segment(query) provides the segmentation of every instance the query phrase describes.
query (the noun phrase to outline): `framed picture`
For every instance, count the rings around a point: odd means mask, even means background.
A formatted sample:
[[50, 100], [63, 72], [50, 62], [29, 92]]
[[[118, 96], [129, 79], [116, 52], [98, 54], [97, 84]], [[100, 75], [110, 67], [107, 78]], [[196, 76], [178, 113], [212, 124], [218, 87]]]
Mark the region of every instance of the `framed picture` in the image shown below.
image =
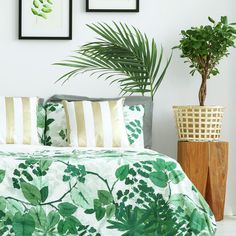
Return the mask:
[[89, 12], [139, 12], [139, 0], [86, 0], [86, 11]]
[[72, 39], [72, 0], [19, 0], [19, 39], [40, 39], [63, 40], [67, 40]]

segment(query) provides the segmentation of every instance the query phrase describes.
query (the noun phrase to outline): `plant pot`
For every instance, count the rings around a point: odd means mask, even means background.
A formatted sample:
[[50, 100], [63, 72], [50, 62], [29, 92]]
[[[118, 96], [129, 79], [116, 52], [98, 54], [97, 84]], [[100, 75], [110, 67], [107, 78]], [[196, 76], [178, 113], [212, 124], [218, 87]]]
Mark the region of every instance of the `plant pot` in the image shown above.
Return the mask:
[[224, 107], [220, 106], [174, 106], [173, 109], [175, 114], [176, 124], [178, 132], [179, 140], [182, 141], [218, 141], [220, 138], [222, 122], [224, 110]]

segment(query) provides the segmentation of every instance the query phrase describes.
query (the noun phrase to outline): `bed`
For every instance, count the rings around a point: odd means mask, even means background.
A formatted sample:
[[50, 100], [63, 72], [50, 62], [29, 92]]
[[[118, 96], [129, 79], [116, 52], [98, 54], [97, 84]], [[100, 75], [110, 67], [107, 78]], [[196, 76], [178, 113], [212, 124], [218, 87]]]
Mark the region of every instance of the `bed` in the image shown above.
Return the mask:
[[98, 236], [143, 235], [147, 236], [162, 235], [214, 235], [216, 227], [214, 216], [203, 198], [184, 173], [178, 163], [172, 159], [159, 153], [145, 149], [141, 150], [127, 149], [82, 149], [45, 147], [21, 145], [2, 145], [0, 154], [0, 235], [15, 235], [19, 236], [38, 235], [85, 235]]
[[[178, 163], [173, 159], [151, 150], [152, 142], [151, 134], [152, 126], [152, 102], [150, 98], [144, 97], [126, 97], [125, 104], [129, 107], [124, 107], [123, 103], [119, 105], [125, 112], [120, 115], [120, 119], [124, 121], [125, 134], [130, 143], [130, 147], [67, 147], [69, 137], [81, 142], [83, 136], [69, 135], [66, 123], [66, 114], [62, 104], [62, 100], [80, 102], [72, 105], [73, 109], [81, 106], [80, 101], [86, 101], [83, 105], [88, 106], [88, 98], [63, 95], [57, 95], [50, 98], [45, 107], [41, 107], [36, 115], [37, 98], [0, 98], [0, 104], [6, 104], [7, 109], [0, 109], [1, 118], [6, 116], [7, 121], [0, 123], [0, 130], [8, 132], [0, 132], [0, 162], [0, 236], [38, 236], [42, 235], [49, 236], [67, 235], [94, 236], [167, 236], [215, 235], [216, 225], [214, 217], [209, 207], [201, 195], [182, 170]], [[90, 105], [91, 108], [99, 105], [103, 106], [109, 103], [111, 107], [120, 102], [112, 100], [111, 104], [107, 101]], [[84, 119], [90, 125], [92, 119], [97, 122], [98, 118], [94, 118], [97, 113], [92, 118]], [[99, 134], [92, 137], [90, 133], [86, 133], [87, 142], [89, 137], [96, 139]], [[44, 145], [35, 145], [39, 138]], [[18, 144], [23, 141], [28, 141], [28, 145]], [[24, 119], [28, 122], [23, 122], [24, 127], [19, 127]], [[118, 130], [115, 125], [115, 133], [119, 135]], [[17, 144], [3, 144], [10, 141]], [[81, 116], [73, 121], [77, 123]], [[37, 130], [34, 124], [37, 119]], [[13, 118], [12, 113], [18, 116]], [[96, 126], [94, 122], [94, 129], [96, 132]], [[6, 112], [5, 110], [18, 112]], [[87, 131], [91, 132], [91, 126]], [[102, 131], [100, 125], [98, 130]], [[28, 108], [29, 113], [25, 113]]]

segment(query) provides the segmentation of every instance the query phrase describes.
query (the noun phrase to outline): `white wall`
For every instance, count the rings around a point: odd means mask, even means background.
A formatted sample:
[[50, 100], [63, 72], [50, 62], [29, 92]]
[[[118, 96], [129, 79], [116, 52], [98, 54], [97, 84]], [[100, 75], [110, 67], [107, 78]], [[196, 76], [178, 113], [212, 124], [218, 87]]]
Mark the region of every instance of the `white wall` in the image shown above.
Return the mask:
[[[52, 66], [52, 63], [57, 62], [69, 55], [80, 45], [93, 39], [93, 35], [84, 24], [94, 22], [104, 22], [119, 21], [135, 25], [162, 44], [165, 50], [166, 55], [170, 54], [171, 48], [177, 44], [180, 37], [179, 33], [181, 29], [185, 29], [191, 26], [207, 23], [207, 15], [218, 18], [222, 15], [228, 15], [231, 21], [236, 21], [236, 0], [230, 0], [149, 0], [141, 0], [140, 13], [85, 13], [85, 0], [74, 0], [73, 15], [73, 41], [21, 41], [17, 40], [18, 24], [18, 0], [0, 0], [0, 95], [30, 96], [35, 95], [46, 97], [58, 93], [73, 94], [104, 97], [117, 96], [120, 90], [115, 86], [110, 87], [108, 83], [101, 80], [89, 79], [85, 76], [72, 80], [63, 86], [54, 83], [56, 79], [65, 72], [64, 68]], [[155, 149], [176, 158], [176, 133], [173, 116], [172, 105], [197, 104], [197, 94], [200, 82], [199, 76], [196, 75], [194, 79], [190, 77], [188, 68], [179, 57], [179, 52], [175, 50], [172, 63], [165, 80], [159, 90], [155, 100], [153, 139]], [[235, 181], [236, 175], [235, 171], [236, 159], [236, 131], [234, 122], [236, 118], [235, 104], [236, 100], [235, 90], [236, 86], [235, 74], [236, 70], [235, 62], [236, 56], [236, 50], [232, 50], [230, 57], [220, 63], [221, 75], [209, 81], [207, 104], [218, 104], [226, 107], [222, 139], [230, 141], [229, 177], [228, 182], [226, 208], [226, 214], [236, 214], [236, 185]]]

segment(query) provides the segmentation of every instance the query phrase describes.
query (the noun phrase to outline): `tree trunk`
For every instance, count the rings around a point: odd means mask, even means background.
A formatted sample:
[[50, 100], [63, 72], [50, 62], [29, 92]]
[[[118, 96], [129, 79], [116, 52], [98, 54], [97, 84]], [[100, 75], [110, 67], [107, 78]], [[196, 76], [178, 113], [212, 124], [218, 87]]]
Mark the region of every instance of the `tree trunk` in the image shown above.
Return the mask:
[[207, 92], [207, 76], [208, 78], [207, 74], [203, 74], [205, 75], [202, 75], [202, 81], [201, 86], [199, 92], [199, 100], [200, 106], [204, 106]]

